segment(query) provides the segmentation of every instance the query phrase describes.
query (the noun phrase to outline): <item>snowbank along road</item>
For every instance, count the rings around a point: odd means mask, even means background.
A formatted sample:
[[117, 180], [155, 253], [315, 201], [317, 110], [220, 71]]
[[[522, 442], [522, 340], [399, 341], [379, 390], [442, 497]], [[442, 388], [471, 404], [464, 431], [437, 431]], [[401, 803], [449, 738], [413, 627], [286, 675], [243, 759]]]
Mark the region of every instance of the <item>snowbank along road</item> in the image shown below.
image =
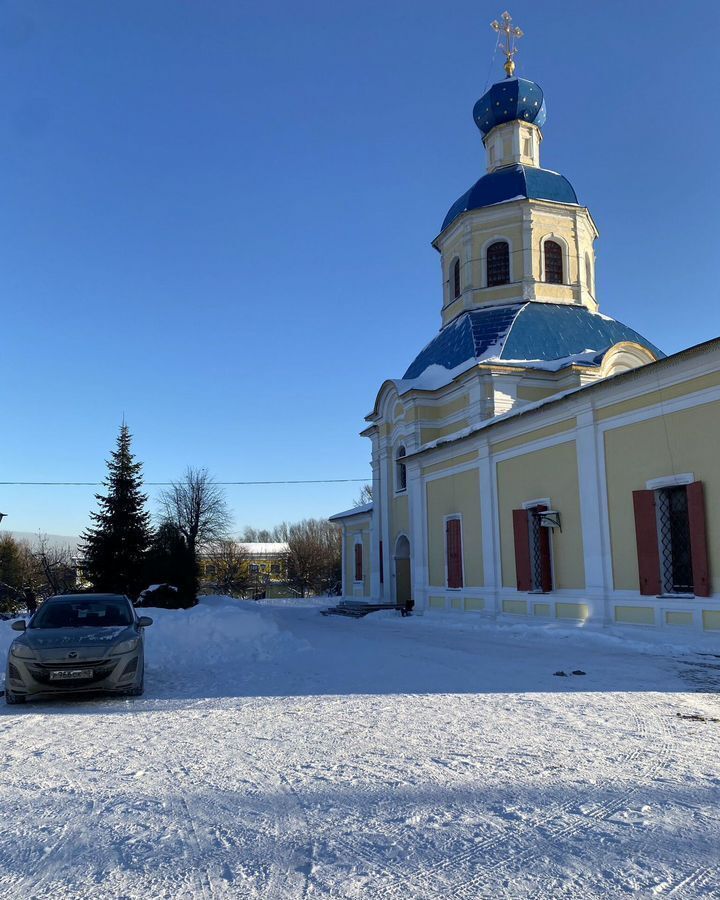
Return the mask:
[[[321, 617], [315, 609], [280, 604], [260, 606], [216, 598], [188, 612], [149, 611], [157, 621], [148, 631], [146, 695], [142, 698], [39, 702], [2, 710], [0, 718], [0, 896], [6, 900], [209, 898], [421, 900], [425, 898], [665, 898], [720, 897], [720, 657], [644, 646], [603, 635], [459, 623], [438, 617], [402, 619], [386, 613], [358, 621]], [[0, 650], [5, 651], [13, 633], [1, 623]]]

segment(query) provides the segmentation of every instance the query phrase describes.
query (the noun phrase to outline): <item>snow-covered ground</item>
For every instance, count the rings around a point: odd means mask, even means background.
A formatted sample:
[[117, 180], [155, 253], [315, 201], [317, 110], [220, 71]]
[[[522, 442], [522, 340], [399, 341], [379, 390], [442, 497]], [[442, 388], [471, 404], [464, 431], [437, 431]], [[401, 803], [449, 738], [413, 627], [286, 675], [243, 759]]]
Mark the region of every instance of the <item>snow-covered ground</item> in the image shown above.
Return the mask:
[[[720, 721], [720, 658], [709, 653], [681, 653], [577, 631], [458, 625], [441, 617], [403, 619], [383, 613], [359, 621], [320, 617], [317, 608], [208, 599], [191, 612], [150, 611], [157, 621], [148, 632], [147, 692], [143, 698], [42, 702], [0, 710], [0, 896], [5, 900], [208, 898], [367, 898], [371, 900], [422, 900], [426, 898], [663, 898], [720, 897]], [[0, 651], [13, 637], [6, 622], [0, 623]], [[557, 670], [587, 674], [555, 676]]]

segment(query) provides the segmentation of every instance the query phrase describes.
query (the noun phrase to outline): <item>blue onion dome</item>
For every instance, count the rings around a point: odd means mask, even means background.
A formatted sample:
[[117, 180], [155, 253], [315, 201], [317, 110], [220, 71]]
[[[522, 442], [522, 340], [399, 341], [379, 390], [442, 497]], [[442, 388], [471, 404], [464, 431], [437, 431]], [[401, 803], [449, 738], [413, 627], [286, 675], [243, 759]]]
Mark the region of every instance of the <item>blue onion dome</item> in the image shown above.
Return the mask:
[[633, 342], [645, 347], [658, 359], [666, 355], [631, 327], [609, 317], [576, 304], [558, 304], [536, 301], [526, 301], [502, 306], [492, 306], [465, 312], [443, 327], [439, 333], [418, 355], [405, 372], [403, 380], [420, 378], [428, 369], [447, 370], [451, 376], [480, 363], [503, 364], [556, 371], [572, 365], [593, 369], [599, 368], [607, 351], [619, 342]]
[[516, 165], [501, 168], [483, 176], [451, 206], [442, 224], [441, 232], [464, 212], [518, 199], [539, 199], [578, 205], [578, 198], [570, 182], [564, 176], [552, 171], [532, 166]]
[[484, 137], [496, 126], [519, 119], [542, 127], [546, 120], [546, 108], [543, 91], [538, 84], [524, 78], [509, 78], [495, 84], [476, 102], [473, 111], [474, 121]]

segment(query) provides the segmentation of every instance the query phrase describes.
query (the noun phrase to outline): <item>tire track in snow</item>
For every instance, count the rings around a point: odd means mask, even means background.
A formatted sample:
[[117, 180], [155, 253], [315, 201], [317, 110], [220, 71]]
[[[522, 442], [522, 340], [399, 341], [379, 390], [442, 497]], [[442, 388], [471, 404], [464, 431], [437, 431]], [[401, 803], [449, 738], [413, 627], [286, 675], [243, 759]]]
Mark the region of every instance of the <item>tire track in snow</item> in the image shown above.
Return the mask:
[[[268, 794], [275, 793], [283, 799], [275, 805], [275, 831], [276, 835], [274, 859], [267, 888], [263, 892], [263, 899], [272, 900], [279, 898], [286, 900], [301, 900], [306, 897], [309, 889], [309, 874], [313, 867], [314, 855], [314, 846], [300, 837], [304, 833], [309, 834], [309, 824], [303, 807], [299, 800], [297, 793], [290, 785], [287, 778], [277, 772], [267, 771], [258, 766], [255, 755], [246, 750], [241, 750], [250, 768], [260, 776], [267, 786], [271, 788]], [[298, 885], [297, 880], [290, 877], [291, 870], [302, 875], [302, 883]], [[290, 893], [285, 889], [291, 881], [295, 882]]]
[[[44, 886], [52, 879], [62, 865], [61, 858], [63, 849], [70, 843], [73, 838], [84, 834], [86, 817], [95, 815], [97, 810], [97, 801], [92, 799], [83, 802], [84, 808], [79, 816], [74, 816], [72, 822], [67, 820], [62, 824], [59, 834], [53, 843], [43, 849], [41, 856], [26, 871], [22, 879], [9, 887], [11, 893], [6, 897], [16, 900], [29, 900], [40, 895]], [[69, 786], [71, 794], [82, 793], [80, 783], [66, 776], [65, 786]]]
[[[715, 867], [702, 866], [695, 869], [674, 886], [667, 892], [666, 896], [679, 896], [698, 897], [697, 889], [701, 888], [714, 876], [718, 875], [718, 871]], [[693, 894], [688, 893], [689, 889], [693, 889]]]
[[[404, 877], [392, 884], [379, 889], [376, 894], [378, 900], [407, 900], [409, 890], [413, 889], [413, 896], [445, 898], [450, 895], [468, 900], [476, 900], [483, 895], [494, 900], [498, 895], [497, 888], [482, 884], [492, 877], [496, 882], [499, 875], [509, 873], [537, 853], [537, 843], [527, 846], [528, 837], [551, 843], [560, 838], [567, 838], [596, 830], [600, 825], [627, 805], [628, 800], [642, 788], [636, 783], [617, 796], [598, 803], [592, 803], [577, 796], [557, 805], [547, 814], [530, 818], [511, 829], [505, 829], [478, 842], [474, 846]], [[665, 766], [670, 755], [667, 729], [662, 717], [656, 716], [654, 722], [661, 736], [659, 743], [650, 745], [646, 722], [640, 717], [629, 703], [627, 709], [635, 727], [637, 745], [616, 763], [619, 769], [641, 758], [647, 757], [651, 745], [654, 753], [651, 762], [635, 777], [650, 782]], [[445, 884], [439, 893], [428, 887], [428, 879], [447, 874], [496, 849], [501, 845], [508, 853], [504, 858], [484, 866], [473, 877], [453, 886]], [[566, 814], [579, 806], [589, 806], [591, 810], [581, 822], [567, 823]], [[537, 900], [553, 900], [552, 896], [541, 890], [531, 896]], [[539, 829], [546, 829], [549, 834], [543, 835]]]
[[[637, 783], [622, 792], [619, 796], [591, 806], [592, 811], [586, 814], [587, 818], [578, 822], [562, 825], [556, 829], [551, 824], [558, 818], [554, 814], [543, 824], [548, 826], [549, 835], [542, 838], [555, 847], [558, 838], [567, 838], [594, 831], [603, 823], [626, 806], [631, 797], [645, 786]], [[506, 875], [511, 867], [516, 870], [519, 863], [523, 863], [531, 856], [537, 853], [537, 848], [532, 846], [513, 854], [511, 859], [500, 860], [496, 863], [488, 866], [454, 892], [453, 896], [475, 900], [479, 897], [478, 890], [480, 883], [491, 874], [496, 877], [503, 871]], [[665, 766], [670, 756], [669, 734], [663, 718], [656, 715], [655, 723], [660, 734], [660, 743], [651, 745], [656, 751], [649, 766], [635, 777], [645, 782], [652, 781]], [[649, 753], [649, 738], [645, 720], [628, 708], [637, 724], [639, 737], [642, 743], [635, 751], [628, 755], [627, 759], [634, 760]], [[528, 896], [528, 900], [554, 900], [554, 896], [541, 887]], [[483, 896], [497, 897], [497, 890], [493, 891]], [[572, 805], [587, 806], [582, 801], [576, 802]], [[567, 853], [573, 854], [572, 848], [567, 848]]]

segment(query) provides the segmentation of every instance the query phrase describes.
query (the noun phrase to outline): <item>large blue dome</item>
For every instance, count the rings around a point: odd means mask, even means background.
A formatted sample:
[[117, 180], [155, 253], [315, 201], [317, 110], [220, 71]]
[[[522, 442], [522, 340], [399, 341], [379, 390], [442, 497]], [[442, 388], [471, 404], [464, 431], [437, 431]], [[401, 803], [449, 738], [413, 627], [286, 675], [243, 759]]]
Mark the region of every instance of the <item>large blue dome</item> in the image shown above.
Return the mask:
[[476, 103], [473, 110], [474, 121], [484, 137], [496, 126], [517, 119], [529, 122], [542, 127], [546, 120], [546, 109], [543, 92], [539, 85], [526, 79], [518, 78], [510, 78], [493, 85]]
[[555, 370], [571, 365], [580, 365], [593, 368], [599, 367], [606, 352], [618, 342], [634, 342], [648, 349], [658, 358], [665, 357], [661, 351], [632, 328], [601, 314], [591, 312], [585, 306], [530, 301], [467, 311], [444, 327], [439, 333], [419, 354], [405, 372], [403, 379], [417, 379], [433, 365], [449, 371], [490, 361], [500, 364], [533, 366]]
[[565, 203], [578, 204], [577, 196], [570, 182], [563, 176], [555, 172], [531, 166], [516, 165], [501, 168], [482, 177], [452, 205], [442, 224], [441, 232], [464, 212], [520, 198], [542, 199]]

